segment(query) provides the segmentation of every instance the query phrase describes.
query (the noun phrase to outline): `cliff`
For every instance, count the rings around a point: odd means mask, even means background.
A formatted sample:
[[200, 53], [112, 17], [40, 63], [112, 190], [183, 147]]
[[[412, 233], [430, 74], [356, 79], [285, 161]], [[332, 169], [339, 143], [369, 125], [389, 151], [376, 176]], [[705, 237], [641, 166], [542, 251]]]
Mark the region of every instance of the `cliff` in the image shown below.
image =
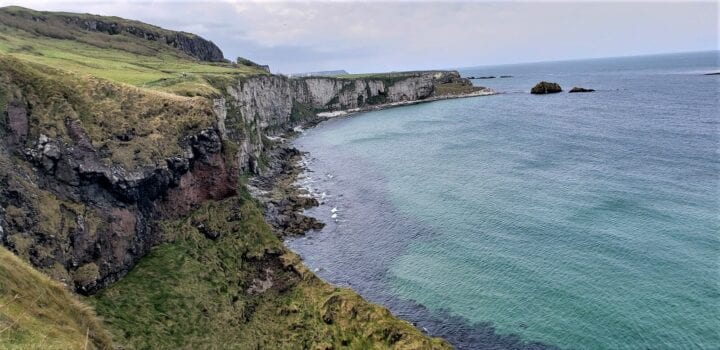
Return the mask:
[[239, 163], [242, 170], [254, 173], [260, 173], [259, 164], [263, 163], [264, 136], [272, 136], [286, 131], [305, 122], [321, 119], [318, 114], [330, 111], [360, 109], [406, 101], [421, 101], [437, 97], [470, 94], [484, 89], [475, 87], [466, 79], [461, 78], [458, 72], [450, 71], [425, 71], [377, 75], [355, 78], [333, 78], [329, 77], [291, 78], [273, 75], [253, 77], [236, 81], [226, 86], [224, 90], [224, 96], [215, 100], [214, 105], [218, 120], [218, 129], [226, 138], [238, 143], [241, 147]]
[[[393, 347], [446, 347], [442, 341], [425, 337], [407, 323], [395, 319], [383, 308], [369, 304], [349, 291], [332, 287], [315, 278], [281, 242], [281, 234], [272, 231], [247, 193], [243, 178], [265, 171], [271, 137], [306, 122], [321, 120], [319, 113], [344, 109], [360, 109], [405, 101], [418, 101], [477, 93], [478, 89], [456, 72], [440, 71], [358, 76], [291, 79], [243, 65], [199, 62], [193, 58], [213, 60], [212, 48], [200, 41], [190, 46], [169, 40], [166, 30], [126, 20], [87, 15], [42, 13], [18, 8], [0, 9], [0, 80], [0, 240], [3, 245], [36, 268], [81, 294], [97, 295], [90, 299], [110, 325], [116, 341], [140, 347], [168, 348], [196, 344], [241, 344], [253, 347], [282, 342], [290, 347], [328, 344]], [[87, 55], [69, 60], [49, 53], [70, 46]], [[116, 63], [126, 59], [139, 70], [119, 71]], [[162, 59], [141, 49], [149, 42], [162, 53]], [[161, 68], [170, 59], [177, 72]], [[157, 338], [157, 334], [176, 334], [174, 339]], [[83, 65], [78, 59], [93, 60]]]

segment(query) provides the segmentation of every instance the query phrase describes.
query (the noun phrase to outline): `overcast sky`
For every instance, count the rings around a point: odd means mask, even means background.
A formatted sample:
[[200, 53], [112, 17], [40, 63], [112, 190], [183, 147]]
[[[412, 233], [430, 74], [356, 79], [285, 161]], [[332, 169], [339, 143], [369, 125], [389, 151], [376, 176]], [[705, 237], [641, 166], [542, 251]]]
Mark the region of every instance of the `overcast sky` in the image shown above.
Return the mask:
[[118, 16], [138, 20], [171, 29], [196, 33], [217, 43], [229, 59], [242, 56], [271, 66], [272, 71], [284, 73], [344, 69], [350, 72], [364, 72], [461, 67], [509, 63], [718, 49], [718, 2], [579, 2], [575, 1], [551, 2], [544, 1], [506, 2], [267, 2], [213, 1], [82, 1], [0, 0], [0, 5], [18, 5], [40, 10], [81, 12]]

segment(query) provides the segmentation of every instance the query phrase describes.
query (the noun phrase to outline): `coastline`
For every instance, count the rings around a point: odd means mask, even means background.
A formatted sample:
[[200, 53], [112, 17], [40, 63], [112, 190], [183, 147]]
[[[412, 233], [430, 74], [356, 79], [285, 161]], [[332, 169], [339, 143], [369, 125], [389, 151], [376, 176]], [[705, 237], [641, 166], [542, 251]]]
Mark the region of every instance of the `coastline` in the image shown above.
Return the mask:
[[[301, 135], [304, 130], [316, 127], [322, 122], [338, 117], [347, 117], [360, 112], [371, 111], [440, 100], [481, 96], [496, 94], [486, 94], [454, 96], [395, 104], [388, 104], [361, 111], [352, 111], [335, 116], [305, 122], [282, 135], [273, 138], [273, 146], [267, 150], [267, 168], [263, 174], [249, 178], [246, 185], [252, 197], [259, 202], [266, 222], [271, 225], [275, 234], [282, 240], [284, 246], [288, 247], [286, 240], [302, 237], [310, 231], [320, 231], [325, 227], [325, 223], [304, 214], [305, 210], [324, 204], [298, 183], [299, 177], [306, 171], [312, 172], [304, 160], [311, 153], [298, 150], [294, 145], [294, 140]], [[498, 348], [507, 348], [533, 350], [559, 350], [554, 346], [535, 341], [526, 341], [514, 334], [499, 334], [491, 322], [473, 323], [466, 319], [452, 314], [447, 310], [432, 311], [414, 301], [391, 298], [382, 303], [370, 300], [366, 296], [360, 295], [365, 301], [388, 309], [394, 317], [409, 323], [420, 332], [430, 337], [439, 337], [457, 349], [476, 349], [478, 344], [489, 344]], [[356, 293], [360, 293], [351, 285], [337, 285], [330, 281], [320, 278], [327, 284], [351, 289]], [[317, 271], [311, 271], [316, 276]]]
[[[350, 116], [358, 113], [450, 99], [486, 96], [497, 94], [493, 89], [482, 88], [470, 94], [447, 96], [416, 101], [405, 101], [374, 106], [370, 108], [340, 111], [329, 114], [317, 113], [318, 119], [304, 122], [286, 133], [272, 138], [273, 146], [267, 150], [267, 167], [263, 173], [249, 178], [246, 184], [251, 196], [260, 203], [265, 221], [272, 227], [274, 232], [283, 242], [286, 247], [285, 239], [304, 236], [308, 232], [322, 230], [326, 224], [303, 213], [307, 209], [320, 206], [322, 203], [298, 183], [299, 176], [309, 170], [303, 160], [309, 153], [300, 151], [294, 146], [293, 141], [302, 134], [303, 130], [315, 127], [324, 121], [334, 118]], [[454, 325], [454, 329], [460, 330], [460, 334], [473, 335], [479, 334], [497, 336], [501, 343], [502, 337], [487, 329], [486, 325], [469, 325], [462, 319], [448, 315], [432, 322], [439, 328], [446, 322]], [[410, 323], [420, 332], [432, 337], [443, 336], [430, 331], [422, 325], [394, 314], [394, 316]], [[423, 310], [427, 315], [431, 314], [421, 305], [406, 301], [405, 307]], [[454, 339], [459, 348], [464, 348], [469, 344], [461, 344], [466, 340]], [[540, 349], [545, 347], [535, 343]], [[330, 281], [322, 280], [326, 283], [332, 284]], [[511, 339], [511, 343], [518, 340]]]
[[364, 112], [381, 110], [391, 108], [418, 104], [451, 99], [455, 99], [494, 95], [498, 94], [494, 89], [482, 87], [476, 87], [477, 90], [470, 93], [459, 94], [455, 95], [447, 95], [435, 96], [420, 100], [414, 100], [402, 101], [363, 107], [329, 112], [323, 112], [315, 114], [317, 117], [326, 119], [354, 114]]

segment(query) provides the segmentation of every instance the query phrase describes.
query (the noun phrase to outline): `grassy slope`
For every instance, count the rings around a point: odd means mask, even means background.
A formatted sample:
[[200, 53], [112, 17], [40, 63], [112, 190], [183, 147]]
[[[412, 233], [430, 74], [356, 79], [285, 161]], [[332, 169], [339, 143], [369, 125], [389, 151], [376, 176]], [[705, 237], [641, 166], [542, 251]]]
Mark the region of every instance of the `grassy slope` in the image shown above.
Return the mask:
[[64, 287], [34, 269], [4, 248], [0, 248], [0, 349], [101, 349], [110, 348], [111, 344], [110, 335], [101, 326], [93, 311], [64, 289]]
[[[164, 236], [173, 242], [156, 248], [122, 280], [93, 297], [92, 302], [114, 332], [115, 340], [131, 348], [228, 348], [247, 349], [266, 348], [309, 349], [344, 348], [359, 349], [386, 348], [430, 349], [448, 347], [440, 339], [428, 339], [406, 322], [395, 319], [386, 309], [366, 302], [349, 290], [333, 287], [321, 281], [306, 269], [295, 255], [287, 250], [271, 231], [252, 200], [235, 197], [219, 202], [208, 203], [187, 218], [163, 223]], [[217, 240], [208, 239], [198, 231], [197, 226], [222, 234]]]
[[[6, 55], [0, 55], [0, 98], [5, 100], [16, 99], [33, 106], [30, 124], [30, 139], [35, 140], [42, 134], [70, 141], [67, 120], [76, 120], [80, 122], [96, 149], [108, 148], [106, 162], [124, 165], [128, 170], [139, 166], [161, 164], [167, 157], [181, 153], [178, 141], [182, 136], [210, 126], [214, 122], [211, 100], [201, 97], [186, 97], [115, 83], [89, 75], [82, 75]], [[131, 142], [122, 141], [117, 136], [130, 131], [135, 135]]]
[[[39, 12], [17, 7], [0, 8], [0, 108], [10, 100], [20, 97], [34, 108], [31, 135], [35, 138], [41, 133], [51, 137], [69, 138], [65, 123], [67, 119], [80, 121], [96, 149], [109, 148], [108, 164], [118, 164], [130, 169], [150, 165], [163, 164], [165, 158], [179, 154], [178, 140], [183, 136], [213, 124], [211, 97], [222, 96], [216, 87], [237, 78], [268, 73], [258, 68], [226, 63], [201, 62], [172, 47], [125, 34], [115, 35], [86, 31], [70, 26], [65, 26], [59, 18], [73, 14]], [[130, 131], [136, 135], [131, 143], [117, 138]], [[130, 22], [134, 25], [159, 29], [142, 23], [113, 18], [112, 20]], [[31, 16], [43, 16], [47, 22], [32, 21]], [[73, 15], [83, 18], [91, 15]]]
[[[0, 8], [0, 53], [8, 55], [27, 61], [122, 83], [185, 95], [208, 95], [218, 92], [207, 82], [209, 78], [231, 78], [268, 73], [254, 67], [224, 63], [200, 62], [171, 47], [155, 42], [142, 40], [125, 34], [111, 36], [107, 34], [80, 30], [56, 24], [49, 28], [40, 27], [34, 22], [19, 15], [40, 14], [35, 11], [14, 7]], [[50, 13], [42, 13], [46, 17], [52, 19], [54, 15]], [[44, 34], [52, 32], [53, 37]]]

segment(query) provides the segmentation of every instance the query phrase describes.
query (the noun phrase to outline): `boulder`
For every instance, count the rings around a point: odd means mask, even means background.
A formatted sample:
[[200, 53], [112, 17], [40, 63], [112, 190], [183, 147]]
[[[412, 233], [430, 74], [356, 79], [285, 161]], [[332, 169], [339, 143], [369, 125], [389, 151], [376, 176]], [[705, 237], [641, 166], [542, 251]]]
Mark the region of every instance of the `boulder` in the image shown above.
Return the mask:
[[588, 89], [580, 87], [574, 87], [568, 92], [570, 93], [587, 92], [593, 92], [596, 90], [592, 89]]
[[541, 94], [558, 93], [562, 91], [562, 90], [559, 84], [550, 82], [542, 81], [541, 81], [532, 88], [531, 91], [532, 94]]

